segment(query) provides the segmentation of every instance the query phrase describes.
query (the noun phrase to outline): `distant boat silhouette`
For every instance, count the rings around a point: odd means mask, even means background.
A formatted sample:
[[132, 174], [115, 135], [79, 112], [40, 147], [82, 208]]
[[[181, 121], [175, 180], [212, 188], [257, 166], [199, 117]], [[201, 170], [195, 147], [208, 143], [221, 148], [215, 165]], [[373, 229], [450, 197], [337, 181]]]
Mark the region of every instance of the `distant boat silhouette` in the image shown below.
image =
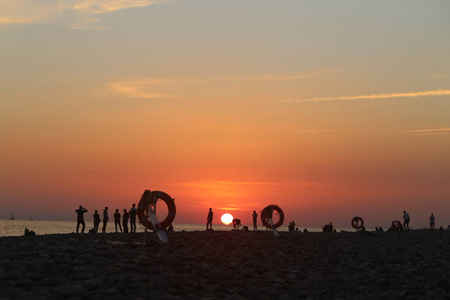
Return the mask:
[[14, 214], [12, 212], [10, 219], [8, 220], [15, 220]]

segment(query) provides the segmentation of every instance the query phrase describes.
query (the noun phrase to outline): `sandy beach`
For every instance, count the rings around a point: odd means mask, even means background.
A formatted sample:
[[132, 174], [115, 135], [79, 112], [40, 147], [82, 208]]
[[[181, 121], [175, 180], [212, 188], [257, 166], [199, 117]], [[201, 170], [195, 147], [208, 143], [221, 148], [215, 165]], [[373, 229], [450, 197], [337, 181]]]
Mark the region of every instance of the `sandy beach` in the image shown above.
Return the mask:
[[450, 295], [450, 232], [418, 230], [408, 232], [290, 233], [284, 232], [277, 238], [270, 232], [217, 231], [199, 232], [168, 232], [170, 243], [161, 244], [154, 233], [148, 233], [146, 242], [144, 234], [72, 234], [25, 237], [0, 237], [0, 299], [224, 299], [448, 299]]

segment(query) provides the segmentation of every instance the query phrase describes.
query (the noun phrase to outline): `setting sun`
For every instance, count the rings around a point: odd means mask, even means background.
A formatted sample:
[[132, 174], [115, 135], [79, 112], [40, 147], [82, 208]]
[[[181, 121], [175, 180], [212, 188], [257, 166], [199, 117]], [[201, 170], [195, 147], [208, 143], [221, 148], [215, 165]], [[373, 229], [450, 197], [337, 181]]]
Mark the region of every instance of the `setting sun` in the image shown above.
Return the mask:
[[233, 217], [231, 214], [227, 213], [226, 213], [222, 215], [221, 220], [225, 225], [230, 225], [228, 224], [232, 223]]

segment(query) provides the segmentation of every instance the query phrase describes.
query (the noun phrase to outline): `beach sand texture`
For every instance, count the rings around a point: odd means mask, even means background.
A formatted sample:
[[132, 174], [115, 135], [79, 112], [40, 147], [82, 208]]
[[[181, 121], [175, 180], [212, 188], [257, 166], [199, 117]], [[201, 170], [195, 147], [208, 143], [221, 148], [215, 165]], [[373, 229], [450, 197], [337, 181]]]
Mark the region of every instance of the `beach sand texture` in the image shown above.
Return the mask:
[[168, 232], [169, 243], [161, 244], [154, 233], [149, 232], [146, 243], [144, 234], [68, 234], [27, 237], [0, 237], [0, 299], [7, 299], [308, 299], [450, 299], [450, 232], [418, 230], [409, 232], [325, 233], [283, 233], [277, 238], [270, 232], [217, 231], [187, 232]]

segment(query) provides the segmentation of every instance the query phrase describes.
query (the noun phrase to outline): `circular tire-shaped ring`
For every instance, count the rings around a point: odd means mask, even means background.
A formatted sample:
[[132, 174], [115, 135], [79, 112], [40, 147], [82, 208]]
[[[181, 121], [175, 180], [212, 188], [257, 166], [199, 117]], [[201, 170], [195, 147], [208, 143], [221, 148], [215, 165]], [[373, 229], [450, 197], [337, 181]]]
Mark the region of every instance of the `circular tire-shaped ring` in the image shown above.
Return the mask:
[[352, 227], [357, 230], [361, 229], [363, 227], [364, 223], [363, 219], [360, 217], [357, 216], [353, 218], [351, 222]]
[[284, 220], [284, 213], [280, 207], [276, 205], [270, 205], [266, 207], [265, 207], [261, 213], [261, 218], [262, 224], [266, 227], [270, 228], [272, 226], [268, 223], [267, 219], [271, 216], [272, 216], [273, 211], [277, 211], [280, 217], [278, 222], [274, 224], [273, 228], [277, 228], [283, 224]]
[[401, 231], [403, 226], [402, 225], [400, 221], [396, 220], [397, 221], [393, 221], [392, 224], [392, 229], [397, 231]]
[[[165, 230], [171, 225], [175, 218], [176, 212], [176, 208], [175, 204], [174, 199], [164, 192], [160, 191], [152, 191], [151, 194], [151, 199], [156, 199], [156, 201], [161, 200], [165, 202], [168, 208], [168, 214], [166, 218], [160, 222], [161, 229]], [[141, 199], [138, 205], [137, 213], [139, 222], [145, 227], [147, 222], [147, 229], [153, 230], [152, 224], [150, 221], [146, 222], [147, 216], [147, 207], [145, 207], [145, 197], [149, 196], [145, 194], [149, 191], [145, 191], [141, 198]]]

